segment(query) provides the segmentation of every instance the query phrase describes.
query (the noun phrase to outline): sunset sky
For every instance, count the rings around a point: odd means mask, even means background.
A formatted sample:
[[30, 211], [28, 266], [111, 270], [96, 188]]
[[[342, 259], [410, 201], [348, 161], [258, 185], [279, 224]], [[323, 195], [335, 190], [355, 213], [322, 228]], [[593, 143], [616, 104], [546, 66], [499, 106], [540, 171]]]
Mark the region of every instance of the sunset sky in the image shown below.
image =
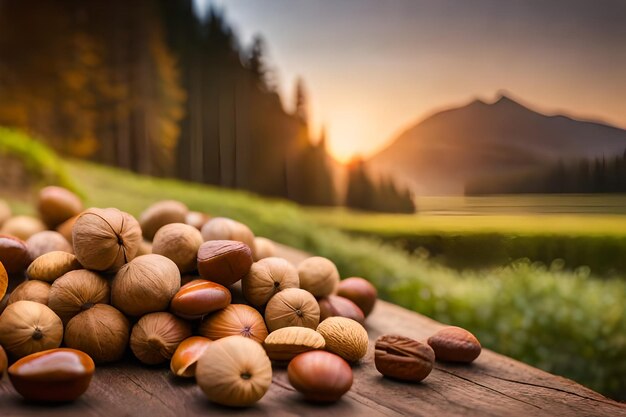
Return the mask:
[[356, 153], [367, 155], [382, 147], [399, 132], [438, 109], [466, 103], [477, 97], [492, 101], [499, 90], [505, 90], [523, 102], [548, 113], [565, 112], [573, 116], [600, 119], [626, 129], [626, 1], [590, 0], [343, 0], [339, 1], [279, 0], [196, 0], [200, 10], [211, 4], [222, 9], [243, 43], [247, 45], [254, 34], [261, 33], [267, 42], [270, 61], [277, 71], [280, 92], [286, 107], [291, 109], [294, 81], [300, 75], [308, 88], [313, 132], [317, 132], [322, 124], [326, 126], [331, 154], [344, 161]]

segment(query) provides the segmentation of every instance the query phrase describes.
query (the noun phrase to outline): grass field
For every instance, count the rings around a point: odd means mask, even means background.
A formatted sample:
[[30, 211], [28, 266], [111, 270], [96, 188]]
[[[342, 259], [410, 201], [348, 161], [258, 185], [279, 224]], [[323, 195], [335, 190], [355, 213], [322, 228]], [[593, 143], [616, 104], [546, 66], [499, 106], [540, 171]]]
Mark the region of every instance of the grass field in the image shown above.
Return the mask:
[[[458, 272], [406, 252], [375, 238], [349, 235], [327, 222], [316, 218], [315, 213], [288, 202], [257, 197], [251, 194], [170, 180], [148, 178], [113, 169], [73, 161], [69, 166], [69, 173], [86, 199], [87, 206], [116, 206], [137, 215], [153, 201], [172, 198], [183, 201], [192, 209], [235, 218], [249, 224], [256, 234], [330, 258], [337, 263], [342, 276], [363, 276], [371, 280], [379, 289], [381, 297], [443, 322], [467, 327], [479, 337], [484, 346], [555, 373], [567, 376], [615, 398], [626, 399], [626, 299], [626, 281], [619, 279], [596, 279], [586, 270], [566, 271], [555, 265], [549, 268], [520, 261], [504, 267], [477, 272]], [[24, 202], [10, 201], [19, 212], [27, 207]]]

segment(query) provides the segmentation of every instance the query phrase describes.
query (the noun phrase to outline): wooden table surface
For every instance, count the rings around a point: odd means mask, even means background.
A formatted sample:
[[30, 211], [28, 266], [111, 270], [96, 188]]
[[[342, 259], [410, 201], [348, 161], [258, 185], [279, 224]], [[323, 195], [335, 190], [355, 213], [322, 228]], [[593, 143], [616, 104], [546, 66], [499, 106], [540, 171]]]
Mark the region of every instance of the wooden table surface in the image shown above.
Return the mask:
[[[423, 341], [443, 325], [428, 318], [386, 302], [379, 302], [366, 323], [371, 343], [366, 357], [354, 369], [354, 383], [352, 389], [337, 403], [324, 406], [304, 402], [289, 384], [284, 367], [274, 367], [273, 383], [264, 398], [253, 407], [246, 409], [231, 409], [210, 403], [193, 381], [174, 378], [166, 367], [153, 368], [144, 366], [132, 358], [114, 365], [99, 366], [88, 391], [75, 403], [50, 406], [30, 404], [22, 400], [14, 390], [6, 377], [0, 382], [0, 416], [100, 416], [104, 417], [133, 416], [155, 417], [162, 416], [194, 416], [242, 414], [260, 416], [330, 415], [335, 416], [436, 416], [447, 415], [470, 416], [626, 416], [626, 405], [609, 399], [570, 380], [550, 374], [485, 349], [472, 365], [460, 365], [437, 363], [431, 374], [421, 383], [416, 384], [396, 382], [382, 377], [375, 369], [373, 361], [373, 341], [382, 334], [397, 333]], [[281, 247], [280, 255], [295, 261], [301, 258], [304, 254]]]

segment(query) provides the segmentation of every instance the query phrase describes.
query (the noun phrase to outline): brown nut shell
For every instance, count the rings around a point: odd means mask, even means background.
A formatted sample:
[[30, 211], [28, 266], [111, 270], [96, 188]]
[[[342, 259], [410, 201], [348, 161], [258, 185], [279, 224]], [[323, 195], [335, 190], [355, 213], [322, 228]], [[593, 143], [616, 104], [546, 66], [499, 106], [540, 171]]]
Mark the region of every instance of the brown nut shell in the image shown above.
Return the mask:
[[249, 271], [253, 263], [251, 249], [245, 244], [237, 241], [227, 240], [212, 240], [203, 243], [198, 250], [197, 261], [198, 270], [201, 276], [205, 279], [216, 282], [227, 287], [242, 279]]
[[40, 219], [30, 216], [21, 215], [12, 217], [5, 221], [0, 229], [0, 233], [12, 236], [22, 240], [26, 240], [33, 235], [39, 232], [46, 230], [46, 226]]
[[0, 235], [0, 260], [8, 274], [14, 274], [22, 272], [29, 266], [31, 259], [27, 249], [26, 243], [20, 239], [12, 236], [4, 235]]
[[170, 360], [175, 351], [181, 342], [192, 335], [191, 329], [191, 325], [187, 322], [167, 312], [158, 312], [148, 314], [142, 317], [134, 326], [131, 333], [130, 344], [132, 352], [139, 360], [145, 364], [152, 365], [163, 363]]
[[437, 360], [443, 361], [469, 363], [475, 360], [481, 354], [481, 345], [477, 338], [470, 332], [462, 328], [454, 326], [450, 326], [442, 329], [429, 338], [427, 342], [434, 351]]
[[14, 363], [8, 370], [9, 377], [16, 391], [28, 401], [55, 402], [65, 402], [72, 401], [78, 398], [88, 389], [94, 372], [95, 366], [91, 358], [86, 354], [77, 350], [65, 348], [58, 348], [32, 354], [21, 359]]
[[71, 253], [73, 253], [73, 249], [69, 242], [59, 233], [55, 231], [46, 230], [46, 231], [39, 232], [29, 237], [26, 243], [31, 259], [35, 259], [47, 253], [54, 251], [61, 251]]
[[265, 310], [265, 320], [270, 331], [272, 332], [283, 327], [296, 326], [306, 327], [315, 329], [319, 323], [320, 312], [318, 304], [313, 295], [304, 290], [295, 288], [288, 288], [276, 294], [268, 303]]
[[128, 344], [130, 332], [130, 325], [128, 319], [120, 312], [112, 306], [104, 304], [97, 304], [73, 317], [66, 325], [64, 337], [64, 342], [67, 347], [77, 349], [88, 354], [97, 363], [105, 363], [118, 361], [122, 358]]
[[11, 356], [18, 358], [40, 351], [59, 347], [63, 337], [63, 325], [59, 317], [49, 308], [42, 304], [30, 301], [18, 301], [6, 307], [0, 318], [0, 343]]
[[70, 319], [80, 312], [89, 308], [96, 304], [108, 304], [110, 299], [110, 286], [108, 281], [98, 274], [92, 271], [82, 269], [68, 272], [53, 282], [50, 291], [48, 305], [61, 319], [66, 324]]
[[329, 317], [338, 316], [349, 318], [358, 322], [364, 325], [365, 318], [364, 314], [356, 304], [344, 297], [333, 295], [329, 295], [318, 300], [320, 309], [320, 320], [322, 321]]
[[334, 263], [326, 258], [315, 256], [303, 260], [298, 266], [298, 270], [300, 281], [300, 287], [310, 292], [316, 297], [323, 297], [335, 293], [339, 282], [339, 273]]
[[178, 201], [172, 200], [164, 200], [155, 203], [142, 212], [140, 216], [139, 221], [144, 238], [151, 241], [159, 229], [164, 226], [171, 223], [184, 223], [188, 212], [188, 209], [186, 205]]
[[199, 336], [193, 336], [186, 339], [180, 343], [173, 355], [170, 364], [170, 369], [174, 375], [180, 377], [191, 378], [195, 376], [197, 362], [212, 341], [207, 338]]
[[181, 287], [179, 291], [174, 296], [170, 304], [170, 311], [179, 317], [190, 320], [201, 318], [206, 315], [213, 312], [227, 307], [231, 301], [231, 293], [227, 288], [219, 284], [205, 280], [199, 279], [190, 282]]
[[216, 403], [233, 407], [244, 407], [252, 405], [263, 397], [271, 385], [272, 379], [272, 371], [271, 362], [261, 345], [241, 336], [230, 336], [211, 343], [197, 362], [196, 379], [198, 384], [209, 400]]
[[114, 208], [101, 209], [97, 208], [90, 208], [81, 214], [73, 225], [72, 236], [74, 252], [78, 260], [85, 268], [94, 270], [115, 272], [123, 265], [135, 257], [141, 242], [141, 230], [138, 223], [133, 216]]
[[353, 375], [352, 370], [347, 362], [340, 357], [332, 353], [323, 351], [311, 351], [296, 356], [289, 364], [287, 371], [290, 384], [309, 401], [326, 403], [338, 401], [351, 387], [353, 382]]
[[82, 202], [78, 196], [72, 192], [64, 188], [55, 186], [48, 186], [40, 190], [38, 198], [37, 208], [42, 219], [51, 230], [70, 218], [79, 214], [83, 211], [83, 206]]
[[313, 350], [324, 349], [325, 345], [324, 338], [314, 330], [306, 327], [293, 326], [279, 329], [269, 334], [265, 340], [263, 345], [269, 358], [276, 361], [289, 361], [299, 354]]
[[8, 300], [8, 304], [11, 304], [21, 300], [25, 300], [32, 301], [46, 305], [48, 304], [50, 288], [51, 288], [50, 284], [42, 281], [34, 280], [29, 280], [23, 282], [16, 287], [11, 293]]
[[338, 286], [337, 295], [347, 298], [358, 306], [366, 317], [371, 313], [375, 305], [378, 295], [376, 287], [366, 280], [358, 277], [351, 277], [340, 281]]
[[330, 317], [321, 322], [316, 330], [324, 337], [326, 344], [326, 350], [338, 355], [350, 362], [356, 362], [366, 355], [369, 342], [367, 332], [359, 323], [351, 319], [340, 317]]
[[238, 335], [250, 338], [259, 343], [263, 343], [268, 334], [263, 318], [258, 311], [251, 307], [243, 304], [232, 304], [224, 309], [210, 315], [203, 320], [198, 331], [199, 334], [212, 340], [217, 340], [229, 336]]
[[74, 254], [61, 251], [53, 251], [40, 256], [32, 261], [26, 272], [30, 279], [52, 282], [61, 276], [73, 270], [81, 269], [82, 267], [78, 261]]
[[155, 234], [152, 245], [152, 253], [162, 255], [172, 260], [178, 267], [181, 273], [194, 271], [197, 267], [197, 253], [200, 246], [203, 242], [201, 233], [195, 228], [186, 224], [180, 223], [171, 223], [160, 228]]
[[378, 338], [375, 345], [375, 365], [377, 370], [384, 376], [400, 380], [418, 382], [427, 377], [430, 373], [434, 365], [435, 357], [434, 351], [427, 345], [406, 337], [398, 335], [385, 335]]
[[288, 288], [299, 288], [299, 279], [297, 270], [293, 265], [283, 258], [269, 257], [254, 263], [251, 267], [249, 272], [242, 280], [242, 285], [243, 295], [249, 303], [257, 307], [262, 307], [277, 293]]

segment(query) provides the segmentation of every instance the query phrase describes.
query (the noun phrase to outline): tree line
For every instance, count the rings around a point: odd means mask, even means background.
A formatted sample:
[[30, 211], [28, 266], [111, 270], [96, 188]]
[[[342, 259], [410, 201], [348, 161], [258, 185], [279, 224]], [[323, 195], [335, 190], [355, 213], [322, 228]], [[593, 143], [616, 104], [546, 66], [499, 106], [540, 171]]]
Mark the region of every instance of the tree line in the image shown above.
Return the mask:
[[[266, 58], [266, 44], [258, 35], [249, 47], [243, 46], [220, 12], [212, 8], [204, 18], [195, 14], [192, 0], [160, 0], [108, 1], [58, 0], [38, 3], [35, 9], [28, 2], [0, 1], [0, 124], [20, 128], [38, 136], [63, 155], [87, 159], [149, 175], [168, 176], [203, 183], [248, 190], [261, 194], [286, 198], [308, 205], [336, 205], [349, 200], [338, 192], [335, 163], [327, 153], [325, 137], [312, 138], [307, 115], [307, 92], [301, 79], [295, 87], [293, 111], [286, 111], [276, 90], [275, 77]], [[394, 196], [389, 201], [407, 196], [406, 192], [381, 181], [371, 192]]]

